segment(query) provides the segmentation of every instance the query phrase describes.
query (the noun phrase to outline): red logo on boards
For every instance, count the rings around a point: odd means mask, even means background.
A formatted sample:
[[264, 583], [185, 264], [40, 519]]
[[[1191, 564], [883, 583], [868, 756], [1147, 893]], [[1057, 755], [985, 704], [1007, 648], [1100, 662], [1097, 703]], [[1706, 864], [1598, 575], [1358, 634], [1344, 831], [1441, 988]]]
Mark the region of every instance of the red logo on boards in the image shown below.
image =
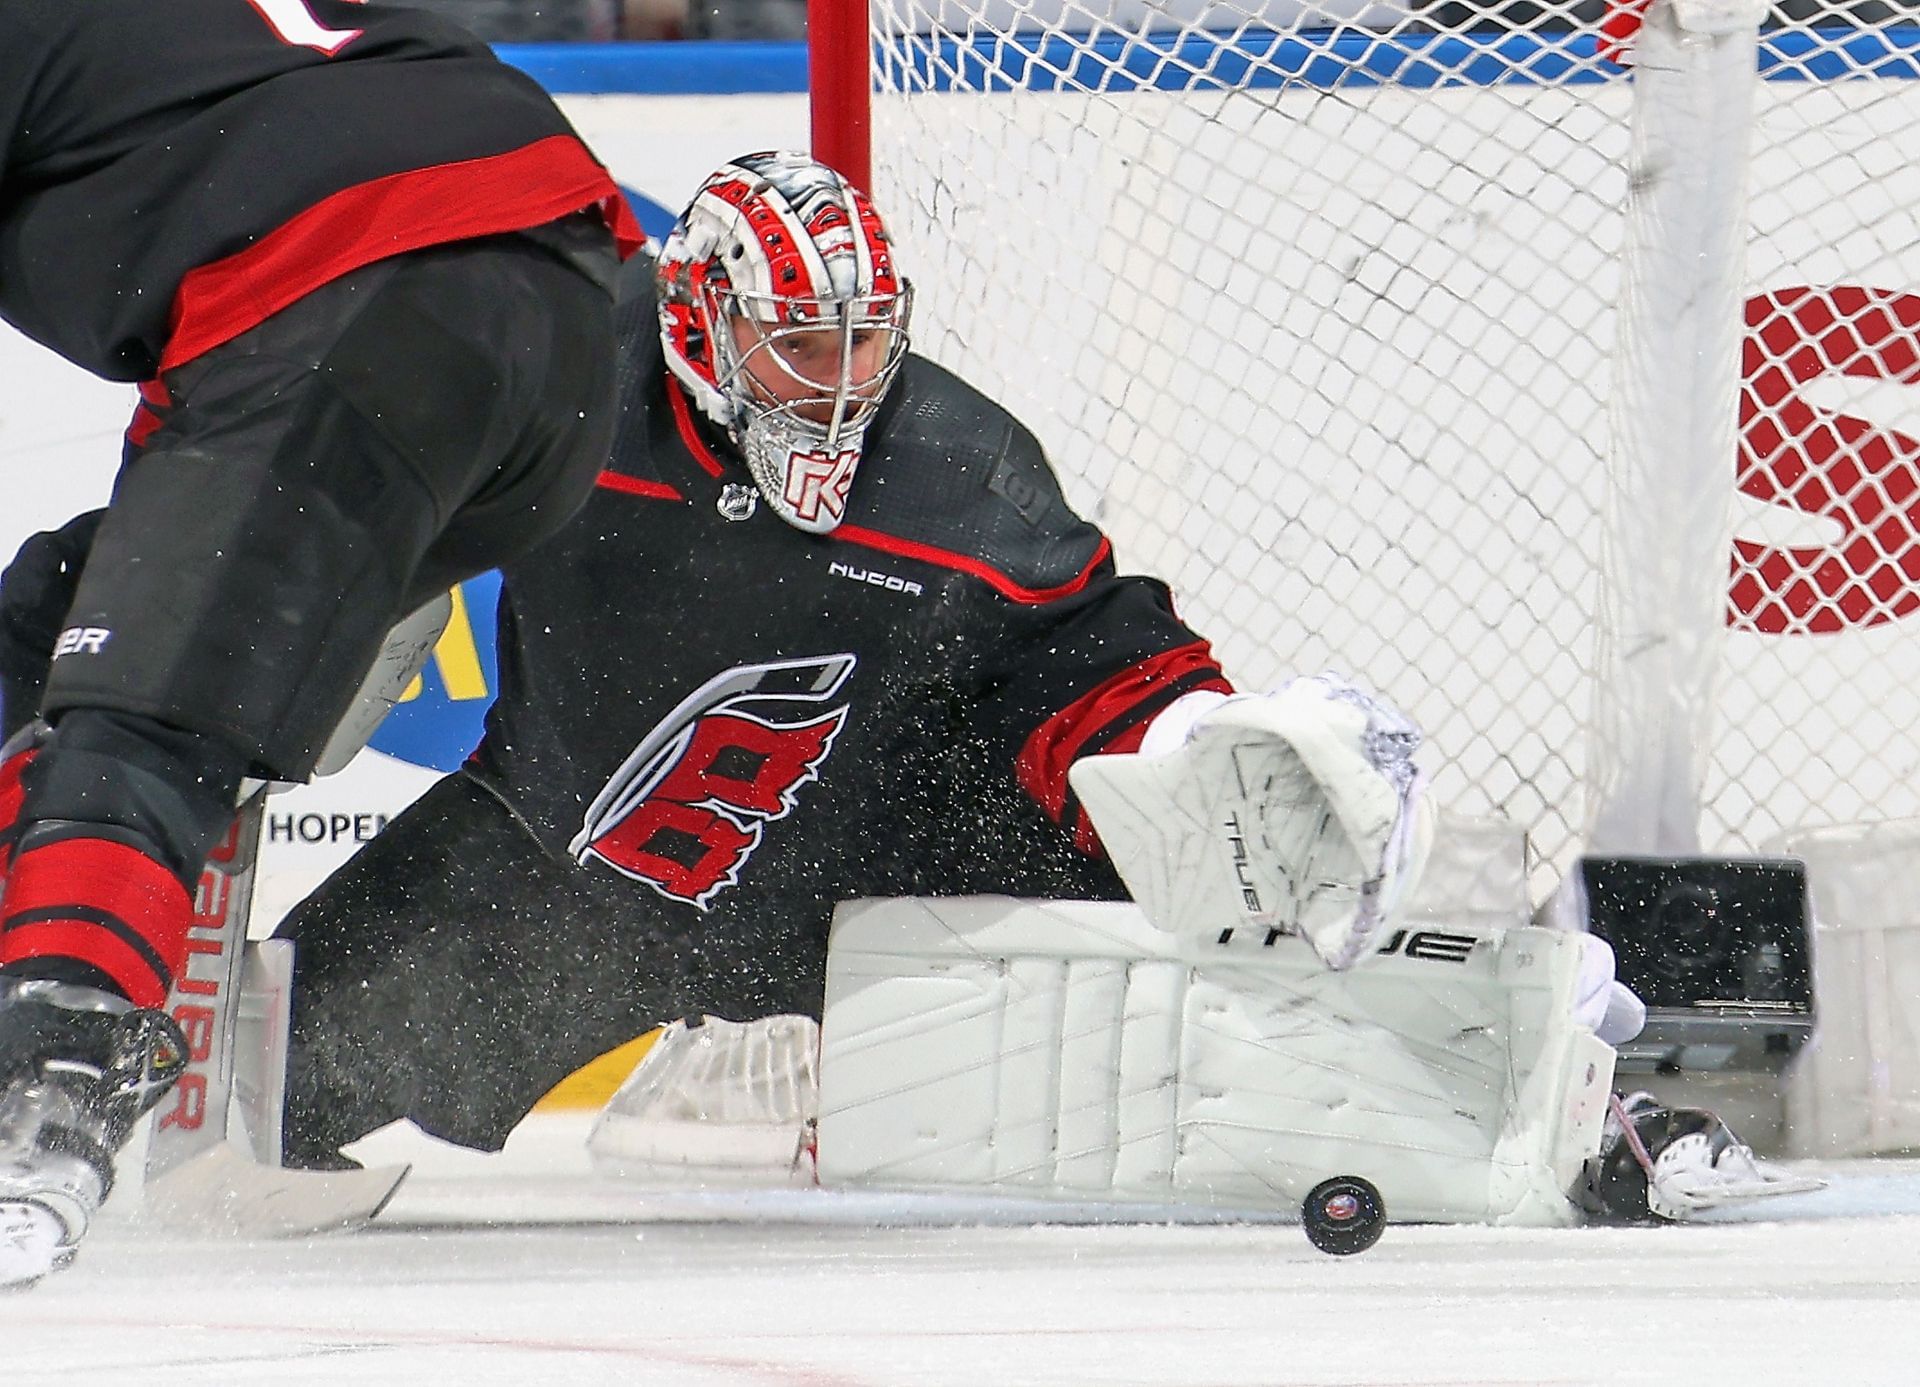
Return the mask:
[[1833, 377], [1920, 384], [1920, 295], [1857, 286], [1785, 288], [1754, 296], [1747, 302], [1740, 414], [1739, 490], [1750, 498], [1817, 518], [1835, 536], [1829, 544], [1781, 546], [1736, 539], [1730, 595], [1730, 623], [1767, 634], [1822, 634], [1892, 622], [1920, 608], [1920, 439], [1807, 399], [1808, 386]]
[[800, 787], [816, 778], [847, 716], [847, 705], [820, 712], [850, 676], [856, 657], [845, 655], [736, 667], [705, 683], [647, 733], [595, 799], [570, 849], [578, 861], [594, 858], [670, 898], [705, 907], [716, 893], [737, 882], [769, 823], [785, 817], [797, 804]]

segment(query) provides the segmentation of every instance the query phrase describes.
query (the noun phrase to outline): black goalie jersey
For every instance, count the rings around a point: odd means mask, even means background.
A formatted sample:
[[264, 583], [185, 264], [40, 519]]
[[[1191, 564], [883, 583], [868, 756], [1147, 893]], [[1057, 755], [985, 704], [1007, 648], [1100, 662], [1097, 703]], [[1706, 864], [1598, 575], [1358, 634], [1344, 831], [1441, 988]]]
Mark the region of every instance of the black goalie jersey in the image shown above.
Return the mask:
[[508, 574], [502, 637], [502, 693], [474, 770], [538, 832], [551, 853], [629, 880], [665, 907], [703, 909], [742, 882], [766, 876], [834, 897], [1004, 889], [1023, 852], [988, 853], [977, 877], [953, 872], [1013, 816], [1047, 820], [1086, 852], [1098, 851], [1064, 777], [1076, 756], [1134, 746], [1152, 714], [1191, 689], [1227, 687], [1205, 643], [1175, 618], [1163, 583], [1116, 575], [1105, 536], [1069, 510], [1036, 441], [1016, 420], [946, 371], [913, 357], [871, 431], [842, 526], [824, 537], [802, 533], [759, 504], [744, 469], [667, 375], [654, 337], [652, 297], [641, 293], [624, 305], [623, 416], [615, 457], [588, 509], [559, 544]]
[[1069, 510], [1034, 438], [1003, 410], [934, 364], [912, 357], [872, 430], [842, 526], [829, 535], [804, 534], [758, 503], [744, 467], [668, 379], [649, 290], [624, 305], [623, 414], [615, 457], [591, 503], [557, 541], [507, 573], [501, 620], [501, 690], [480, 752], [384, 832], [291, 920], [300, 948], [291, 1142], [316, 1160], [327, 1146], [404, 1112], [445, 1137], [492, 1144], [547, 1086], [584, 1060], [671, 1016], [699, 1008], [734, 1017], [818, 1009], [832, 905], [861, 896], [990, 892], [1059, 897], [1120, 896], [1065, 780], [1077, 756], [1135, 747], [1151, 716], [1186, 691], [1228, 687], [1204, 642], [1177, 619], [1161, 582], [1117, 575], [1104, 536]]
[[616, 188], [545, 93], [458, 26], [409, 9], [337, 0], [6, 0], [0, 7], [0, 316], [85, 368], [112, 379], [144, 380], [232, 337], [348, 270], [409, 249], [538, 226], [585, 208], [599, 208], [625, 237], [638, 241]]

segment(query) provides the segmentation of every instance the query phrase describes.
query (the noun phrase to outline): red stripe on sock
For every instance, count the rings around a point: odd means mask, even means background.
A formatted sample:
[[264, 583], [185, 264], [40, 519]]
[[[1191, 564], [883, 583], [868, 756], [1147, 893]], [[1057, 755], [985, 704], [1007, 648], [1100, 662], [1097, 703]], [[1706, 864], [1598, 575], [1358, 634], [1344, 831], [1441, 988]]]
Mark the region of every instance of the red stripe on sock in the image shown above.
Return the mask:
[[81, 920], [54, 920], [16, 927], [0, 937], [0, 965], [52, 957], [82, 961], [104, 973], [135, 1006], [153, 1008], [164, 1006], [170, 987], [155, 974], [148, 960], [123, 940], [97, 923]]
[[[27, 765], [37, 753], [37, 748], [31, 748], [17, 753], [0, 764], [0, 834], [5, 834], [17, 824], [24, 793], [21, 777]], [[11, 857], [12, 847], [10, 842], [0, 843], [0, 883], [4, 883], [4, 877]]]
[[[131, 846], [101, 839], [77, 837], [34, 847], [16, 857], [0, 902], [0, 965], [47, 956], [67, 957], [94, 966], [115, 980], [138, 1006], [162, 1005], [171, 980], [184, 966], [193, 899], [166, 867]], [[107, 926], [87, 917], [96, 915], [111, 918], [148, 944], [165, 968], [159, 973], [138, 949]], [[10, 922], [44, 912], [48, 919], [15, 925]]]

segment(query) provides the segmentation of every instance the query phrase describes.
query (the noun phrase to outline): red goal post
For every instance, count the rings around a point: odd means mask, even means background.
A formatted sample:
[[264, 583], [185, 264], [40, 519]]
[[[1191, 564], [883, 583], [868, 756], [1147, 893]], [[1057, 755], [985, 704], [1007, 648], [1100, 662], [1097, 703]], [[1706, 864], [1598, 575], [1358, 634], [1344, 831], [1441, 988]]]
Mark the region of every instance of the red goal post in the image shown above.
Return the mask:
[[[1428, 728], [1439, 796], [1458, 812], [1503, 815], [1530, 833], [1539, 896], [1586, 843], [1614, 851], [1758, 851], [1807, 826], [1920, 818], [1920, 401], [1920, 176], [1908, 151], [1920, 122], [1920, 33], [1873, 0], [1798, 0], [1769, 12], [1711, 0], [1655, 0], [1644, 21], [1591, 1], [1208, 3], [1203, 0], [813, 0], [815, 150], [873, 188], [918, 285], [916, 346], [998, 396], [1037, 430], [1078, 507], [1111, 533], [1124, 568], [1159, 573], [1244, 687], [1331, 667], [1382, 687]], [[1641, 52], [1633, 73], [1600, 54], [1627, 33]]]
[[863, 190], [871, 188], [871, 113], [872, 67], [868, 38], [868, 0], [808, 0], [808, 64], [812, 152], [816, 158], [832, 167]]

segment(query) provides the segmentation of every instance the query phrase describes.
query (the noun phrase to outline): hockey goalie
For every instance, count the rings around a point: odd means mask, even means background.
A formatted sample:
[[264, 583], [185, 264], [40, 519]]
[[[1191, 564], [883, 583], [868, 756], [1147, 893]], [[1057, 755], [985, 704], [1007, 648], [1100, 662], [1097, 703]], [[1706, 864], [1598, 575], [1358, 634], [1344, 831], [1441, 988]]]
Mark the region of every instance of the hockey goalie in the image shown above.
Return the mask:
[[[655, 1178], [815, 1178], [834, 1184], [1240, 1208], [1297, 1206], [1303, 1187], [1331, 1174], [1369, 1178], [1398, 1217], [1566, 1221], [1594, 1156], [1615, 1210], [1638, 1216], [1765, 1185], [1745, 1151], [1709, 1118], [1628, 1119], [1605, 1152], [1611, 1040], [1634, 1020], [1596, 940], [1527, 929], [1431, 939], [1398, 923], [1430, 845], [1412, 724], [1362, 688], [1320, 675], [1265, 693], [1238, 692], [1156, 579], [1119, 573], [1105, 536], [1071, 509], [1032, 434], [981, 393], [907, 348], [912, 295], [871, 201], [804, 155], [737, 159], [707, 179], [651, 266], [634, 262], [621, 289], [621, 424], [592, 502], [549, 545], [504, 569], [499, 690], [483, 744], [296, 909], [278, 931], [294, 948], [283, 1129], [285, 1163], [311, 1171], [352, 1166], [340, 1148], [399, 1118], [452, 1142], [491, 1150], [559, 1079], [665, 1020], [697, 1013], [742, 1019], [671, 1028], [608, 1111], [595, 1146], [611, 1165]], [[0, 670], [14, 755], [0, 770], [0, 817], [29, 767], [40, 685], [93, 532], [85, 520], [31, 543], [0, 583]], [[0, 1124], [0, 1218], [46, 1230], [48, 1126]], [[69, 1245], [105, 1189], [114, 1153], [99, 1142], [82, 1154], [84, 1195], [52, 1228]], [[21, 1054], [0, 1075], [15, 1113], [70, 1079]]]

